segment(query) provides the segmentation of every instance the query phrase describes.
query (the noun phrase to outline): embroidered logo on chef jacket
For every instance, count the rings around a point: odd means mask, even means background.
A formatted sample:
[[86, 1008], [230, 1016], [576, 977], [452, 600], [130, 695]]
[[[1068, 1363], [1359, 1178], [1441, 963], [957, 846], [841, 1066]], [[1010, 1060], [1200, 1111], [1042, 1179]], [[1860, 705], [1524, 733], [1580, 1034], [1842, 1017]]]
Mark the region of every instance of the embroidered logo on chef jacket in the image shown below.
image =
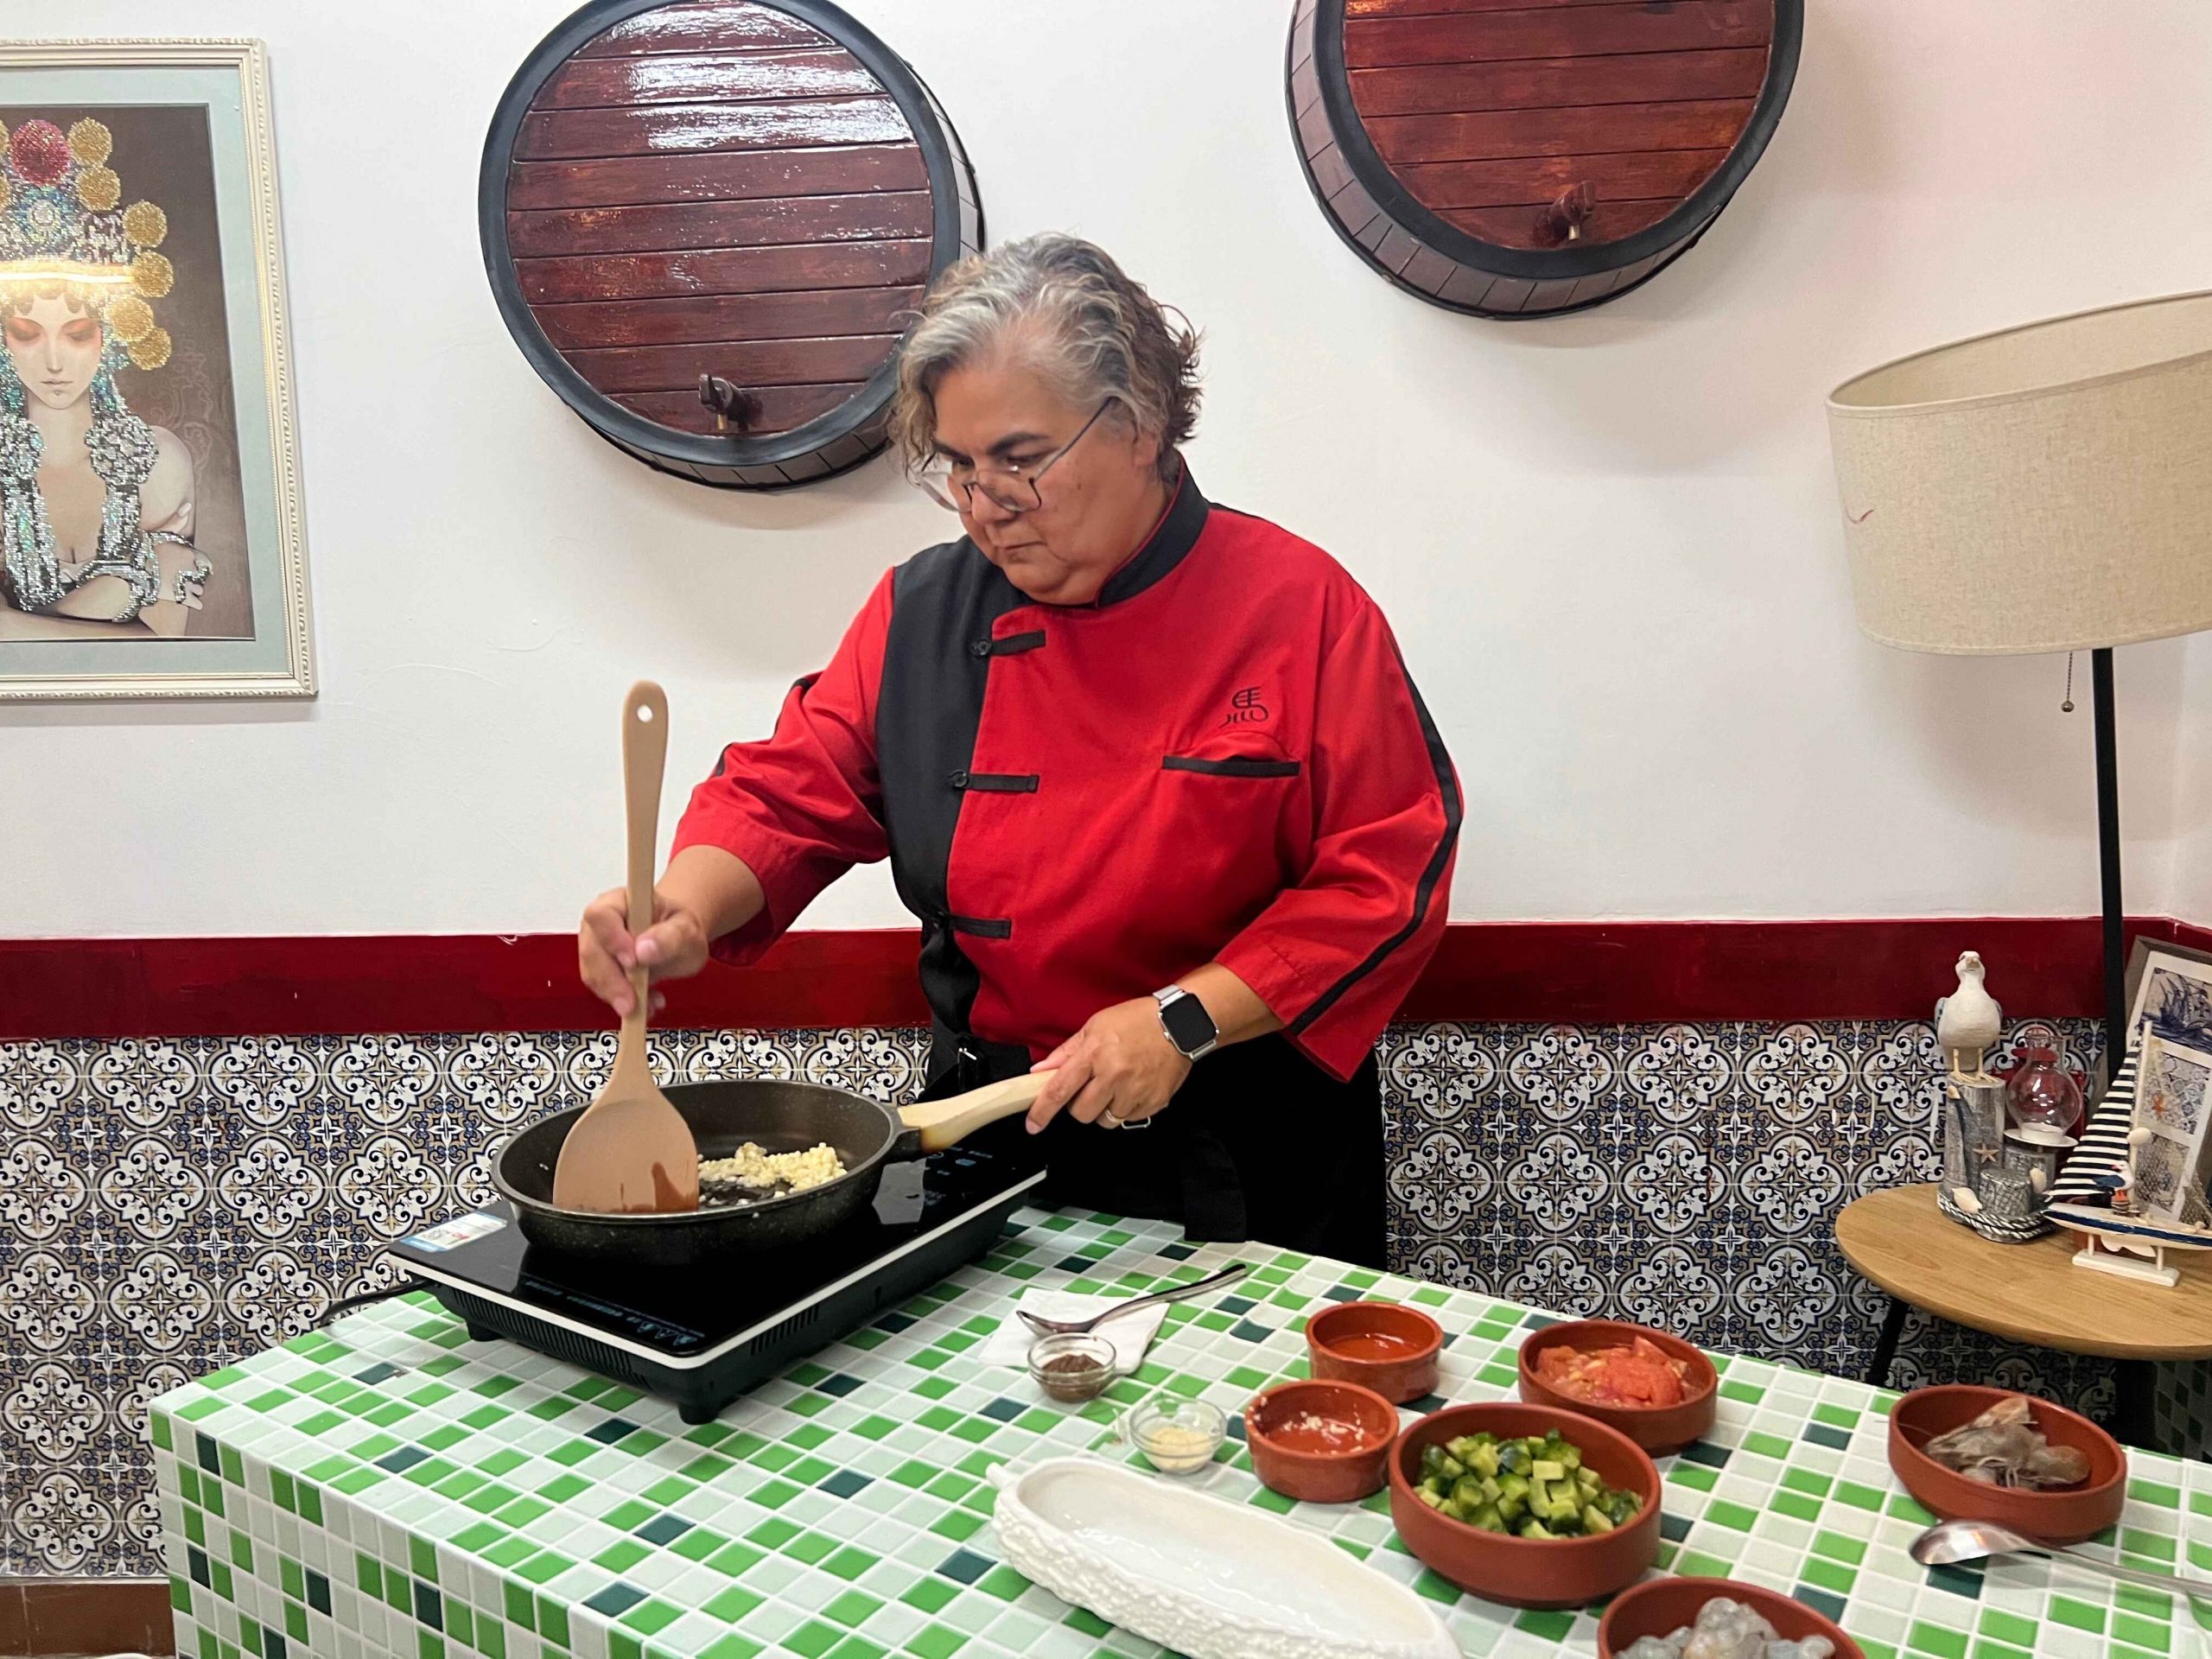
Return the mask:
[[1231, 696], [1230, 711], [1222, 724], [1255, 723], [1266, 721], [1270, 716], [1270, 709], [1262, 699], [1261, 690], [1257, 685], [1238, 689]]

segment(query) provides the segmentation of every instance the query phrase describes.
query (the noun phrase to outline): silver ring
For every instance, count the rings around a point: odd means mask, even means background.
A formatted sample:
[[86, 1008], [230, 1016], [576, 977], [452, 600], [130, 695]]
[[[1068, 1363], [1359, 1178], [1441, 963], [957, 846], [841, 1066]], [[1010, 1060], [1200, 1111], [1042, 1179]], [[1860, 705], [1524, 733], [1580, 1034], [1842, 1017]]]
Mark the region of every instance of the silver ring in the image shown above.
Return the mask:
[[1118, 1129], [1125, 1127], [1122, 1121], [1109, 1109], [1100, 1116], [1098, 1122], [1100, 1127], [1108, 1129]]
[[1132, 1129], [1149, 1128], [1153, 1121], [1153, 1117], [1148, 1116], [1125, 1121], [1119, 1123], [1118, 1127]]

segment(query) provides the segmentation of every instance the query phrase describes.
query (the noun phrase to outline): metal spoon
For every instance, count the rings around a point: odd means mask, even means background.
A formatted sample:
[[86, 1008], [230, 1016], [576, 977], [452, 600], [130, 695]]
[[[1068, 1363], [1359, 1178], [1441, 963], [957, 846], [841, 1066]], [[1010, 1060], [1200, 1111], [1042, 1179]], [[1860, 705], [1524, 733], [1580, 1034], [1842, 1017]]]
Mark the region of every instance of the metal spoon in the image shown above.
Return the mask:
[[1166, 1290], [1119, 1301], [1112, 1308], [1084, 1320], [1057, 1320], [1042, 1318], [1018, 1307], [1015, 1312], [1027, 1325], [1039, 1335], [1090, 1333], [1098, 1325], [1135, 1309], [1183, 1299], [1236, 1281], [1250, 1270], [1249, 1264], [1237, 1262], [1208, 1277]]
[[2126, 1582], [2196, 1598], [2212, 1599], [2212, 1580], [2187, 1578], [2124, 1566], [2063, 1548], [2032, 1540], [1992, 1522], [1959, 1519], [1942, 1522], [1923, 1533], [1908, 1546], [1912, 1559], [1924, 1566], [1950, 1565], [2006, 1554], [2027, 1554], [2085, 1567]]

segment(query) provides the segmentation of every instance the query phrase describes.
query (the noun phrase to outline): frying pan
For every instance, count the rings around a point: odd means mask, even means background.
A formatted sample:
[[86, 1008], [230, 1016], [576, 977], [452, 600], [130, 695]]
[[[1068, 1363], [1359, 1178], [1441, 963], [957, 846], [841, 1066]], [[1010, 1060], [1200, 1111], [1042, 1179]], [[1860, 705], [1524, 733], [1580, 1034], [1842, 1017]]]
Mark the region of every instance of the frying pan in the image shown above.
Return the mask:
[[833, 1230], [874, 1202], [887, 1166], [944, 1149], [984, 1125], [1026, 1110], [1046, 1079], [1030, 1073], [951, 1097], [893, 1109], [840, 1088], [757, 1078], [674, 1085], [663, 1091], [691, 1129], [702, 1160], [727, 1157], [748, 1141], [771, 1154], [802, 1150], [824, 1142], [836, 1149], [847, 1173], [818, 1187], [747, 1205], [720, 1205], [680, 1213], [599, 1213], [559, 1208], [550, 1201], [561, 1144], [585, 1109], [575, 1108], [550, 1116], [517, 1135], [496, 1157], [491, 1173], [495, 1189], [513, 1206], [521, 1231], [532, 1244], [608, 1268], [690, 1268], [789, 1245]]

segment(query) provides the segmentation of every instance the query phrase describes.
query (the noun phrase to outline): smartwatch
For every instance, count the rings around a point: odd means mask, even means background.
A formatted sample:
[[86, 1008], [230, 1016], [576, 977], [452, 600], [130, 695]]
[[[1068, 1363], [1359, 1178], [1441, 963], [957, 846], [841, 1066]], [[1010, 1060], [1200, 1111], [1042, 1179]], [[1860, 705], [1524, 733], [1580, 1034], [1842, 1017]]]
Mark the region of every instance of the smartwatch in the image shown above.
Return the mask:
[[1154, 993], [1166, 1038], [1187, 1060], [1195, 1062], [1214, 1051], [1217, 1045], [1218, 1029], [1200, 1000], [1179, 986], [1171, 985]]

